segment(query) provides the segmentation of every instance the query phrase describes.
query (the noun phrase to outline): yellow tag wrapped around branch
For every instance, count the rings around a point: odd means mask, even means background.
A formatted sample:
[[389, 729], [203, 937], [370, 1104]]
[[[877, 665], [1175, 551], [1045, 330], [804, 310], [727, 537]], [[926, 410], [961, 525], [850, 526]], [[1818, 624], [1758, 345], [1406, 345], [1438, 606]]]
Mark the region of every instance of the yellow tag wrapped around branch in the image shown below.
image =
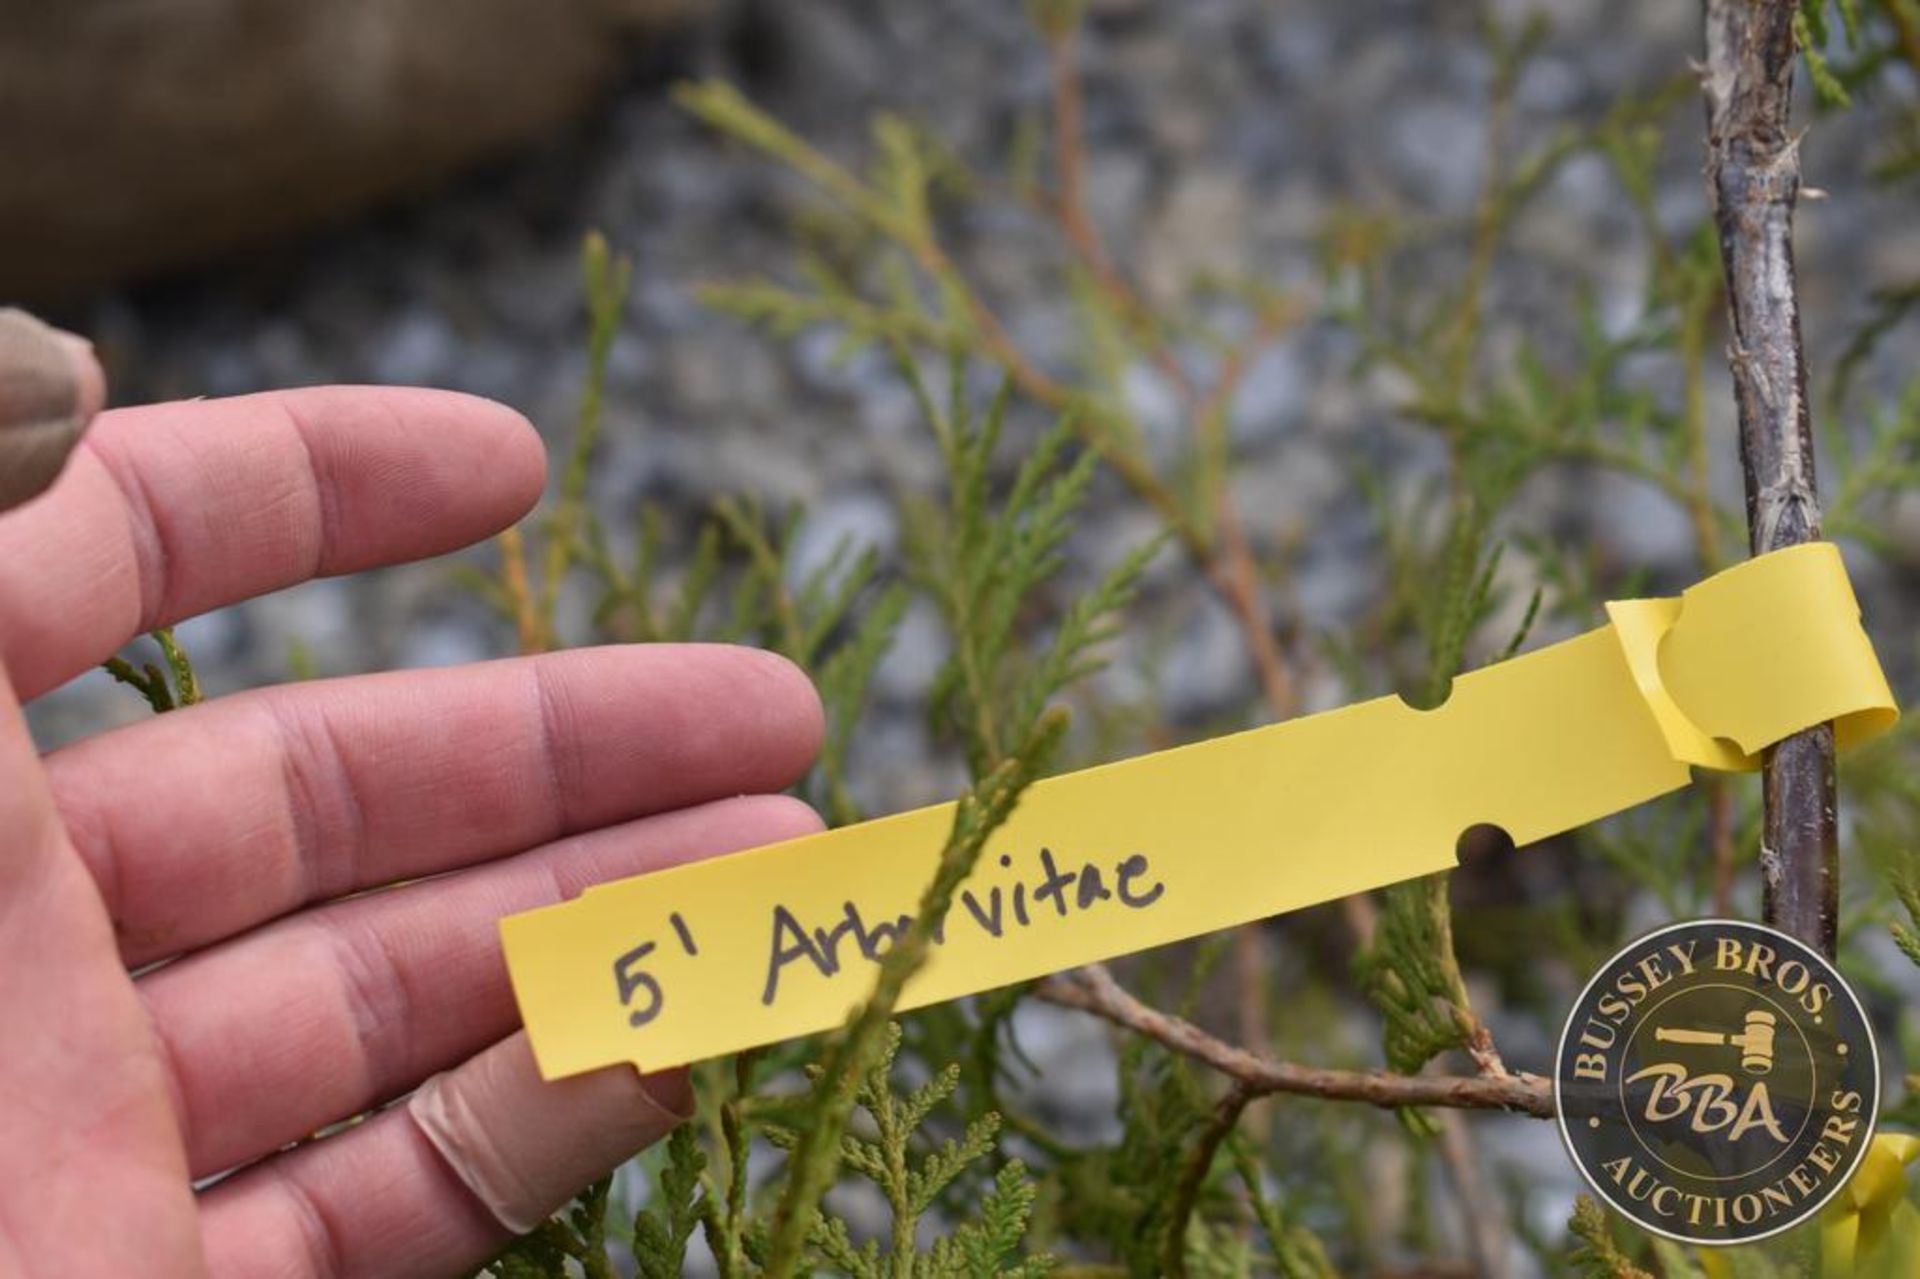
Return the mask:
[[1920, 1273], [1920, 1214], [1906, 1199], [1906, 1169], [1920, 1154], [1920, 1137], [1906, 1133], [1882, 1133], [1875, 1136], [1858, 1171], [1822, 1214], [1820, 1251], [1822, 1279], [1848, 1279], [1869, 1265], [1882, 1266], [1881, 1273], [1906, 1277]]
[[[1764, 746], [1817, 723], [1836, 720], [1843, 743], [1882, 732], [1897, 716], [1836, 548], [1817, 543], [1773, 553], [1715, 575], [1676, 598], [1610, 603], [1609, 626], [1457, 678], [1443, 707], [1420, 712], [1393, 696], [1037, 782], [993, 838], [938, 933], [929, 963], [907, 985], [901, 1008], [921, 1007], [1454, 867], [1457, 838], [1474, 824], [1495, 823], [1523, 846], [1685, 786], [1692, 766], [1751, 769]], [[655, 1070], [837, 1026], [870, 989], [874, 963], [906, 926], [947, 838], [954, 806], [940, 805], [587, 890], [579, 899], [503, 919], [502, 939], [512, 981], [543, 1075], [553, 1079], [622, 1061]]]

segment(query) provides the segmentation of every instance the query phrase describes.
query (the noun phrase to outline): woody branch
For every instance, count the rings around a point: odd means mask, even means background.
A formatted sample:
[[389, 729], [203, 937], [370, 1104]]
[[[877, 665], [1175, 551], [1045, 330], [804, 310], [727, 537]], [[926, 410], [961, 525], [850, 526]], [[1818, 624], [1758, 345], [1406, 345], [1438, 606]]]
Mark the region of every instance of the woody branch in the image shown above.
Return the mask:
[[[1735, 390], [1751, 551], [1757, 555], [1822, 536], [1792, 242], [1792, 220], [1800, 184], [1798, 138], [1788, 129], [1795, 49], [1793, 0], [1707, 0], [1704, 85], [1708, 130], [1708, 178], [1726, 278], [1731, 333], [1728, 352]], [[1761, 856], [1766, 920], [1829, 954], [1834, 951], [1838, 871], [1832, 726], [1823, 725], [1786, 739], [1767, 752], [1763, 767], [1764, 818]]]
[[1320, 1068], [1280, 1061], [1233, 1046], [1181, 1018], [1144, 1004], [1120, 986], [1102, 965], [1091, 965], [1072, 975], [1045, 979], [1035, 992], [1042, 1000], [1094, 1014], [1209, 1066], [1235, 1081], [1236, 1087], [1248, 1095], [1299, 1094], [1334, 1100], [1363, 1102], [1389, 1109], [1420, 1106], [1505, 1110], [1546, 1118], [1553, 1115], [1551, 1092], [1546, 1080], [1527, 1074], [1461, 1077]]

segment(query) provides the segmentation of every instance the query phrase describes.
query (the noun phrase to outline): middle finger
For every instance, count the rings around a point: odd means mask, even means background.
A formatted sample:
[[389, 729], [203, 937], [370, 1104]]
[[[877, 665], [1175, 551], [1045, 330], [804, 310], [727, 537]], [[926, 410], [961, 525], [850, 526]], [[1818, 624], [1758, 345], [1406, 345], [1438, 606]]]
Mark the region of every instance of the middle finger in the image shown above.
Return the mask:
[[415, 885], [331, 904], [165, 966], [138, 980], [170, 1067], [193, 1176], [212, 1175], [394, 1097], [509, 1034], [518, 1023], [495, 924], [502, 915], [564, 900], [593, 883], [810, 833], [820, 824], [806, 806], [781, 796], [762, 796], [724, 801], [570, 839], [525, 854]]
[[818, 700], [800, 671], [773, 654], [719, 645], [631, 645], [594, 648], [459, 667], [344, 678], [239, 694], [148, 720], [54, 753], [47, 762], [61, 814], [114, 919], [125, 962], [135, 965], [203, 946], [313, 902], [506, 855], [566, 835], [722, 797], [783, 789], [805, 770], [820, 738]]

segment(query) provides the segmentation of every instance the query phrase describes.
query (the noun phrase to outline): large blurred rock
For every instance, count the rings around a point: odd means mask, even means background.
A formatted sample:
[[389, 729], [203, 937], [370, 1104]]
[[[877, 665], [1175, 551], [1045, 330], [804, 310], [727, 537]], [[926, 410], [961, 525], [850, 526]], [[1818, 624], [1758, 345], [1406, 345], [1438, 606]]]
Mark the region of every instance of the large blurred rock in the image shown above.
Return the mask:
[[578, 110], [617, 69], [623, 37], [691, 7], [695, 0], [57, 0], [0, 0], [0, 296], [43, 300], [187, 264], [335, 218], [436, 181], [479, 158], [535, 137]]

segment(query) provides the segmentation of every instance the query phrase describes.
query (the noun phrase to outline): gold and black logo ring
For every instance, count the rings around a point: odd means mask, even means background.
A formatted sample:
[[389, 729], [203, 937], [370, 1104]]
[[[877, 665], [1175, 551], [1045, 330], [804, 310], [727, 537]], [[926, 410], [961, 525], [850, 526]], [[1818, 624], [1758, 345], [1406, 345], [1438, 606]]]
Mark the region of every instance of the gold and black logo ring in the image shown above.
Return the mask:
[[1685, 1242], [1734, 1245], [1776, 1234], [1811, 1216], [1842, 1187], [1867, 1150], [1878, 1107], [1880, 1073], [1872, 1032], [1858, 999], [1826, 958], [1783, 933], [1746, 921], [1707, 919], [1672, 925], [1639, 938], [1613, 957], [1584, 988], [1563, 1030], [1555, 1061], [1554, 1085], [1561, 1131], [1577, 1167], [1603, 1200], [1645, 1229]]

